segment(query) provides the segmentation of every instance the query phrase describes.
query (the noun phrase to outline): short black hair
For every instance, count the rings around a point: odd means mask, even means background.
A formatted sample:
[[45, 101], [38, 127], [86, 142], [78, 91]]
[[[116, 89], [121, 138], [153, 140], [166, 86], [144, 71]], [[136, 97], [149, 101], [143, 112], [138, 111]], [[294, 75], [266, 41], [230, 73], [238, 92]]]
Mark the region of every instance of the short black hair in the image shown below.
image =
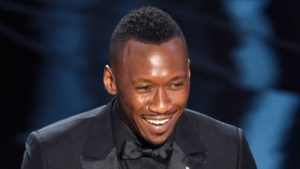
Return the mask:
[[145, 6], [147, 7], [142, 7], [137, 9], [130, 12], [122, 18], [116, 27], [111, 37], [110, 46], [110, 62], [112, 62], [112, 57], [119, 54], [120, 51], [122, 51], [124, 45], [128, 40], [133, 39], [137, 40], [144, 43], [157, 44], [161, 44], [159, 43], [165, 42], [176, 36], [179, 37], [186, 45], [186, 41], [183, 33], [181, 29], [178, 25], [172, 18], [169, 14], [158, 8], [150, 6]]

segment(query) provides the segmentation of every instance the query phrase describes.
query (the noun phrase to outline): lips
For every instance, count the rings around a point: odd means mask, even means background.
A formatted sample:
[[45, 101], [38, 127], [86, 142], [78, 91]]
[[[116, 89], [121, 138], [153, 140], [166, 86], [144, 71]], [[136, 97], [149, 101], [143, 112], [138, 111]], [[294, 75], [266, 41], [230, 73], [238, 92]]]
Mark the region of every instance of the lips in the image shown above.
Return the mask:
[[159, 135], [166, 133], [169, 131], [172, 125], [172, 118], [174, 117], [175, 113], [171, 113], [173, 114], [157, 115], [145, 115], [142, 117], [144, 125], [144, 127], [146, 127], [148, 132], [152, 134]]
[[167, 123], [168, 123], [168, 122], [176, 113], [176, 111], [174, 111], [174, 112], [166, 114], [160, 115], [162, 114], [151, 114], [143, 115], [142, 117], [144, 121], [153, 125], [163, 125]]
[[149, 119], [145, 119], [145, 121], [151, 124], [156, 125], [163, 125], [167, 123], [170, 119], [168, 118], [169, 119], [155, 120]]

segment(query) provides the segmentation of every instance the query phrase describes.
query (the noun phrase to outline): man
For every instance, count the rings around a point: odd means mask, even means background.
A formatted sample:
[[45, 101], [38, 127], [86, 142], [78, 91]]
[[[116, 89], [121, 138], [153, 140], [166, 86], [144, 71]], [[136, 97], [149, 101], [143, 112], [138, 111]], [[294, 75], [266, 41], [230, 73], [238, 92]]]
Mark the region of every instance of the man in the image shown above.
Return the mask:
[[182, 31], [172, 18], [162, 10], [152, 7], [143, 7], [131, 12], [121, 20], [112, 35], [110, 47], [110, 66], [105, 66], [103, 80], [106, 90], [116, 97], [108, 104], [103, 106], [56, 123], [31, 133], [26, 144], [26, 149], [22, 166], [23, 169], [60, 169], [64, 168], [81, 169], [144, 169], [148, 168], [169, 169], [197, 169], [201, 168], [214, 169], [256, 169], [255, 164], [246, 140], [241, 130], [213, 119], [197, 112], [185, 108], [188, 99], [190, 87], [190, 73], [187, 45]]

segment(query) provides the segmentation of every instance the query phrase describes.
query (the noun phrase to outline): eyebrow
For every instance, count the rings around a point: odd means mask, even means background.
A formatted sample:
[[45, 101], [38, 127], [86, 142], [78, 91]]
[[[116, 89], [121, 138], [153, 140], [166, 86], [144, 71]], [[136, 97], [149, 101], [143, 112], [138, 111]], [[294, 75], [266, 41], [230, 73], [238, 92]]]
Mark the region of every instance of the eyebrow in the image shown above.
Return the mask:
[[[133, 80], [134, 85], [135, 84], [140, 82], [149, 83], [154, 83], [150, 80], [148, 79], [141, 77], [143, 78], [140, 78]], [[182, 74], [184, 75], [179, 75], [174, 77], [169, 80], [169, 82], [183, 79], [185, 80], [187, 77], [187, 75], [186, 75]]]
[[176, 76], [169, 81], [174, 81], [184, 79], [188, 78], [187, 77], [187, 75], [180, 75]]

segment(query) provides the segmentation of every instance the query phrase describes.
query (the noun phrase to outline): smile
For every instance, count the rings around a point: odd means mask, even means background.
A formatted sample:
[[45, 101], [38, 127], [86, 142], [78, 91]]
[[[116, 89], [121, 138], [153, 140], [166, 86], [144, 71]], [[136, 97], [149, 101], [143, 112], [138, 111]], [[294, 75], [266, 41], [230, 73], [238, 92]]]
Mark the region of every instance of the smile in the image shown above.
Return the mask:
[[143, 121], [140, 125], [146, 133], [148, 135], [152, 135], [154, 138], [159, 136], [160, 137], [169, 133], [170, 133], [173, 128], [175, 118], [178, 111], [174, 111], [167, 113], [163, 114], [159, 114], [149, 113], [142, 115], [142, 121]]
[[145, 121], [151, 124], [158, 125], [163, 125], [167, 123], [170, 119], [169, 117], [168, 119], [158, 120], [149, 119], [145, 119]]

